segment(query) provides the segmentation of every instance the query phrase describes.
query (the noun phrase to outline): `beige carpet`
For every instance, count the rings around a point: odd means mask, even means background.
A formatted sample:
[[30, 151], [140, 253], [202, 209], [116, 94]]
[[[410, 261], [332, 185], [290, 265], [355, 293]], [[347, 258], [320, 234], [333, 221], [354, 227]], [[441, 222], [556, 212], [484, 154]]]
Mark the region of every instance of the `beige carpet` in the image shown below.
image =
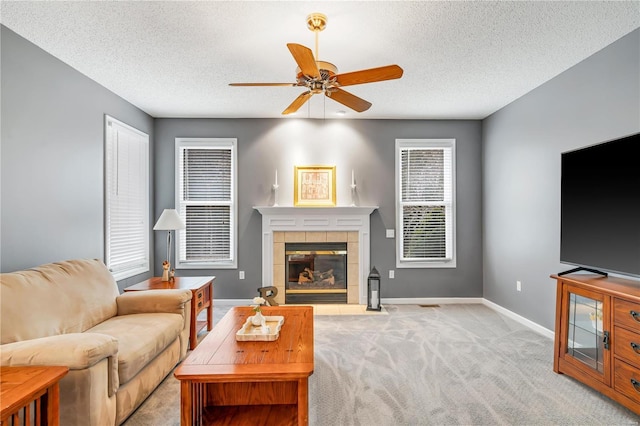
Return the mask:
[[[414, 305], [386, 305], [387, 315], [319, 315], [315, 317], [315, 372], [310, 378], [310, 425], [639, 425], [640, 418], [616, 403], [568, 377], [555, 374], [552, 369], [553, 342], [546, 338], [482, 305], [444, 305], [434, 308], [425, 308]], [[171, 374], [128, 420], [126, 426], [179, 425], [179, 383]], [[217, 304], [214, 313], [219, 319], [229, 308]]]

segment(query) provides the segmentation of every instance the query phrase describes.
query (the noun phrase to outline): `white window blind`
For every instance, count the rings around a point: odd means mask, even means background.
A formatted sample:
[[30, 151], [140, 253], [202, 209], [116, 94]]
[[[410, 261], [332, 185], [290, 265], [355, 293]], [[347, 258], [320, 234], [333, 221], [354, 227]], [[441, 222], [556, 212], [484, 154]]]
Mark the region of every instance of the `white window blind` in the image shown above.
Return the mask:
[[179, 231], [177, 236], [178, 258], [177, 268], [236, 268], [236, 165], [235, 139], [199, 139], [177, 138], [176, 143], [177, 175], [177, 203], [180, 215], [186, 224], [186, 229]]
[[105, 262], [117, 281], [126, 278], [149, 271], [149, 139], [148, 135], [106, 115], [105, 120], [105, 190], [106, 194], [105, 219]]
[[454, 140], [396, 140], [397, 213], [400, 235], [397, 241], [397, 267], [455, 267], [454, 228]]

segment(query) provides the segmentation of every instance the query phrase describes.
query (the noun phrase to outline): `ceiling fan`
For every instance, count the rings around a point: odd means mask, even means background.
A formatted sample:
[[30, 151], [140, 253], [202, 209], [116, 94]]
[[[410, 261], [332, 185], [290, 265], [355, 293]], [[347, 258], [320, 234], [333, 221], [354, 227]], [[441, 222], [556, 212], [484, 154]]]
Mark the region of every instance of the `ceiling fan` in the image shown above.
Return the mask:
[[318, 60], [318, 33], [326, 28], [327, 17], [319, 13], [312, 13], [307, 18], [307, 27], [315, 33], [315, 56], [311, 49], [299, 44], [288, 43], [287, 46], [298, 66], [296, 73], [296, 83], [231, 83], [230, 86], [283, 86], [304, 87], [309, 89], [297, 97], [281, 114], [285, 115], [294, 113], [314, 95], [323, 93], [328, 97], [358, 112], [362, 112], [368, 110], [373, 105], [369, 102], [341, 89], [341, 87], [401, 78], [403, 74], [402, 68], [397, 65], [392, 65], [339, 74], [336, 66], [331, 63]]

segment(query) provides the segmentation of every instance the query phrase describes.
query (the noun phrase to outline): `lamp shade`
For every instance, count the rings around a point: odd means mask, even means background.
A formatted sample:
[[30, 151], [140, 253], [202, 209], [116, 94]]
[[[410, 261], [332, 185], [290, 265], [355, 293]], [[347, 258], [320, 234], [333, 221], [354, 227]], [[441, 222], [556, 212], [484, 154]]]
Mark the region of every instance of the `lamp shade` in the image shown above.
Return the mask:
[[185, 223], [182, 220], [175, 209], [164, 209], [164, 210], [160, 217], [153, 228], [153, 230], [172, 230], [185, 229], [186, 227]]

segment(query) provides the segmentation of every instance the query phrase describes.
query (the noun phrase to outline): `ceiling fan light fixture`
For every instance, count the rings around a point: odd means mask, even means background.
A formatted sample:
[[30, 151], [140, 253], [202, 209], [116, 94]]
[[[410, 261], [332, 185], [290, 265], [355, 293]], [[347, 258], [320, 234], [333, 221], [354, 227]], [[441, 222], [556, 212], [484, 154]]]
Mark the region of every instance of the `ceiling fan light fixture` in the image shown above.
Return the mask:
[[[334, 77], [338, 72], [338, 68], [334, 64], [324, 61], [315, 61], [317, 66], [318, 71], [320, 72], [320, 76], [321, 80], [328, 80]], [[313, 80], [306, 76], [302, 71], [300, 67], [296, 67], [296, 76], [297, 82], [301, 85], [306, 85], [306, 80]]]

